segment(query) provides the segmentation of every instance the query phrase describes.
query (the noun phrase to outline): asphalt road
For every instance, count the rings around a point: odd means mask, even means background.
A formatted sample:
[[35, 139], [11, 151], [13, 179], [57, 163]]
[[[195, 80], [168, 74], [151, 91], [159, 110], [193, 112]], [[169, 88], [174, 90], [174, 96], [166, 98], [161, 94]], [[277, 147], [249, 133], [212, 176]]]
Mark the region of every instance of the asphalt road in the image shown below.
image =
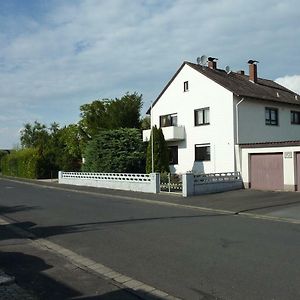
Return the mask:
[[0, 179], [0, 214], [10, 218], [16, 225], [32, 232], [39, 237], [45, 238], [75, 252], [105, 265], [117, 271], [181, 298], [188, 299], [300, 299], [300, 225], [253, 218], [231, 214], [223, 214], [211, 212], [204, 212], [193, 208], [175, 207], [137, 201], [115, 196], [90, 194], [52, 189], [46, 187], [28, 185]]

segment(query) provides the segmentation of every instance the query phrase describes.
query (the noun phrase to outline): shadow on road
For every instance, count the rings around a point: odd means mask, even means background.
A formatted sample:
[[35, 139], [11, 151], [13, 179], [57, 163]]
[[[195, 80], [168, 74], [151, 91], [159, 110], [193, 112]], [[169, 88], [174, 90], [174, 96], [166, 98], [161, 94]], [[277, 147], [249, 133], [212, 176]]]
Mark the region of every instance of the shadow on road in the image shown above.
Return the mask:
[[15, 206], [6, 206], [0, 205], [0, 214], [8, 214], [23, 211], [27, 211], [35, 209], [37, 209], [40, 207], [34, 206], [19, 205]]
[[248, 212], [261, 210], [266, 209], [270, 209], [275, 208], [284, 207], [296, 204], [300, 204], [300, 199], [299, 201], [285, 202], [286, 203], [272, 204], [263, 206], [253, 207], [255, 208], [250, 208], [242, 210], [239, 211], [234, 214], [236, 214]]
[[[38, 238], [45, 238], [51, 236], [66, 234], [80, 232], [84, 232], [96, 230], [100, 230], [108, 226], [113, 226], [123, 224], [143, 223], [148, 222], [162, 221], [166, 221], [182, 219], [202, 218], [211, 217], [222, 217], [231, 215], [235, 214], [207, 214], [188, 216], [173, 216], [163, 217], [141, 218], [134, 218], [118, 220], [107, 221], [93, 222], [82, 223], [69, 225], [47, 226], [39, 226], [31, 228], [26, 228]], [[19, 226], [23, 224], [13, 224]]]

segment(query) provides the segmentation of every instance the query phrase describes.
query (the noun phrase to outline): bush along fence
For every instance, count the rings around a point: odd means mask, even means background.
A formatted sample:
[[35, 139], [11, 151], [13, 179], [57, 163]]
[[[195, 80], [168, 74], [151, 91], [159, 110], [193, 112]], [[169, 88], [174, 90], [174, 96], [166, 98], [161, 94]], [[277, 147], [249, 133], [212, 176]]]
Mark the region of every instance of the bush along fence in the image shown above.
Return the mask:
[[67, 184], [84, 186], [88, 186], [113, 189], [134, 191], [152, 193], [159, 193], [160, 189], [160, 174], [156, 173], [144, 174], [118, 173], [102, 173], [80, 172], [67, 172], [59, 171], [59, 183], [63, 184]]
[[190, 173], [184, 174], [182, 179], [183, 183], [183, 196], [185, 197], [202, 194], [215, 193], [244, 188], [242, 178], [240, 172], [225, 172], [223, 173], [196, 174]]

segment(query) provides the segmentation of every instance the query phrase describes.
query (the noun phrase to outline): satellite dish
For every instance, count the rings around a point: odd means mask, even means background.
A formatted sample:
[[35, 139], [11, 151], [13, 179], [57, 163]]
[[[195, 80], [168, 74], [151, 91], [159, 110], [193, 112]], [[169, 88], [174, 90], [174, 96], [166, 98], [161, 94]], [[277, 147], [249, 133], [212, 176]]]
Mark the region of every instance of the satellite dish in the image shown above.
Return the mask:
[[231, 73], [231, 69], [230, 66], [227, 65], [225, 68], [225, 70], [227, 74]]
[[206, 55], [202, 55], [200, 58], [200, 64], [203, 66], [205, 66], [207, 62], [207, 56]]
[[200, 65], [201, 63], [201, 58], [199, 57], [197, 57], [197, 64]]

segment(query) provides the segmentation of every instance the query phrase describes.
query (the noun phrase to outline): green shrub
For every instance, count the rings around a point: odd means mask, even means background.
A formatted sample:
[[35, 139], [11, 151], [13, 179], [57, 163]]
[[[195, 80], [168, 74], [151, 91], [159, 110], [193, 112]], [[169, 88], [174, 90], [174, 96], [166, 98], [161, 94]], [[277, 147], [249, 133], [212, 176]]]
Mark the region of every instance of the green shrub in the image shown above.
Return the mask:
[[1, 163], [2, 174], [4, 175], [11, 176], [27, 178], [43, 178], [43, 161], [40, 157], [37, 150], [33, 148], [28, 148], [26, 149], [18, 150], [14, 151], [7, 155], [2, 158]]
[[5, 151], [1, 151], [0, 149], [0, 173], [1, 171], [1, 161], [4, 156], [8, 154], [9, 153]]
[[146, 172], [151, 174], [152, 170], [152, 137], [153, 139], [153, 162], [154, 172], [162, 173], [164, 172], [169, 173], [169, 163], [168, 150], [166, 142], [161, 128], [158, 129], [155, 125], [151, 131], [150, 141], [149, 141], [147, 149], [146, 168]]
[[84, 157], [85, 157], [85, 163], [83, 166], [83, 171], [94, 172], [101, 172], [110, 173], [114, 172], [123, 173], [145, 173], [145, 146], [142, 139], [140, 130], [131, 128], [125, 128], [123, 129], [103, 131], [98, 135], [87, 145]]

